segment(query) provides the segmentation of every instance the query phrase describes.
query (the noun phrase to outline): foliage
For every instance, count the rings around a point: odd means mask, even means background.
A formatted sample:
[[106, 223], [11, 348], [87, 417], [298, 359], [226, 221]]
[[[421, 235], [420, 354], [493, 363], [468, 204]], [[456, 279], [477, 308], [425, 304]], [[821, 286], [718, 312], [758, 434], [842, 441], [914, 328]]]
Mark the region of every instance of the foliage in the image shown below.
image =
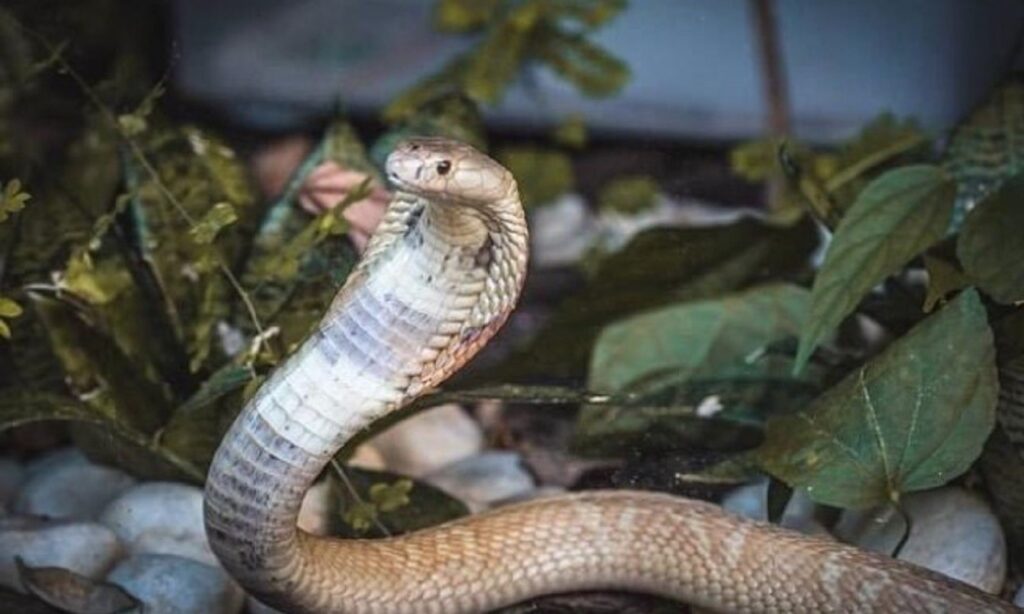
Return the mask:
[[897, 500], [907, 492], [939, 486], [964, 472], [979, 455], [994, 424], [997, 392], [994, 345], [984, 309], [976, 292], [970, 289], [888, 347], [883, 353], [855, 370], [804, 409], [769, 421], [766, 442], [758, 454], [769, 471], [794, 487], [804, 488], [814, 500], [835, 506], [861, 508]]
[[628, 80], [629, 70], [623, 62], [588, 39], [591, 33], [608, 22], [625, 7], [625, 0], [489, 0], [481, 3], [471, 0], [440, 0], [437, 5], [437, 25], [444, 30], [461, 34], [480, 33], [480, 39], [471, 49], [455, 57], [437, 73], [426, 78], [398, 96], [384, 111], [385, 119], [392, 122], [407, 118], [423, 105], [441, 96], [461, 94], [479, 103], [494, 104], [500, 101], [508, 87], [525, 67], [537, 64], [545, 66], [589, 96], [608, 96], [620, 90]]
[[598, 196], [598, 205], [601, 210], [615, 211], [627, 214], [640, 212], [651, 208], [655, 203], [658, 193], [658, 185], [650, 176], [627, 176], [618, 178], [605, 185]]

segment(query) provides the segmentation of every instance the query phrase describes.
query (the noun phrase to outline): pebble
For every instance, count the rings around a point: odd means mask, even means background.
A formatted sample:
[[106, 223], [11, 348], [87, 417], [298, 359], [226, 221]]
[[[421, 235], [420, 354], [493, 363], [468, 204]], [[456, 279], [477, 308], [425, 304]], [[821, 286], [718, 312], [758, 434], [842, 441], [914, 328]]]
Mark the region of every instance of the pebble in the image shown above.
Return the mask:
[[190, 485], [171, 482], [147, 482], [130, 488], [108, 504], [98, 519], [116, 533], [130, 554], [171, 554], [215, 566], [219, 564], [206, 539], [203, 517], [203, 490]]
[[474, 512], [480, 511], [499, 501], [523, 496], [536, 488], [532, 477], [525, 469], [518, 454], [512, 452], [490, 451], [470, 457], [449, 465], [424, 477], [424, 481], [463, 501]]
[[331, 520], [332, 514], [336, 507], [333, 499], [331, 486], [329, 480], [321, 480], [308, 489], [304, 497], [297, 520], [297, 526], [301, 529], [314, 535], [325, 536], [329, 534], [331, 529]]
[[79, 451], [64, 449], [45, 456], [26, 466], [26, 479], [13, 500], [11, 508], [16, 513], [60, 519], [91, 520], [96, 518], [108, 502], [135, 483], [133, 478], [120, 470], [91, 463]]
[[446, 404], [413, 415], [374, 436], [369, 442], [379, 453], [389, 471], [415, 478], [421, 477], [445, 466], [480, 452], [484, 445], [484, 436], [478, 424], [457, 404]]
[[205, 614], [235, 614], [241, 610], [244, 599], [244, 592], [222, 569], [200, 563], [194, 560], [166, 554], [136, 554], [122, 561], [107, 575], [107, 580], [120, 586], [142, 602], [146, 614], [189, 614], [201, 612]]
[[123, 553], [115, 534], [108, 528], [100, 524], [89, 522], [47, 521], [35, 518], [13, 517], [0, 522], [0, 585], [20, 591], [21, 587], [15, 560], [18, 556], [30, 567], [61, 567], [93, 579], [99, 579]]
[[[999, 593], [1006, 579], [1007, 553], [1002, 528], [986, 502], [976, 495], [958, 487], [948, 487], [907, 495], [903, 500], [903, 506], [912, 521], [912, 531], [898, 558], [963, 581], [989, 593]], [[835, 533], [839, 538], [867, 549], [890, 554], [903, 536], [904, 522], [894, 509], [887, 507], [878, 510], [858, 511], [845, 511], [836, 526]]]
[[9, 458], [0, 458], [0, 510], [6, 509], [8, 503], [15, 494], [25, 477], [25, 468], [18, 462]]
[[570, 193], [562, 196], [555, 201], [533, 211], [531, 217], [531, 258], [539, 267], [549, 267], [574, 264], [579, 261], [596, 238], [598, 230], [594, 215], [580, 195]]
[[[723, 508], [735, 514], [759, 521], [768, 521], [767, 498], [768, 480], [761, 480], [735, 488], [723, 497], [721, 504]], [[827, 537], [831, 535], [814, 517], [815, 504], [803, 490], [795, 490], [792, 495], [779, 521], [779, 525], [805, 534]]]

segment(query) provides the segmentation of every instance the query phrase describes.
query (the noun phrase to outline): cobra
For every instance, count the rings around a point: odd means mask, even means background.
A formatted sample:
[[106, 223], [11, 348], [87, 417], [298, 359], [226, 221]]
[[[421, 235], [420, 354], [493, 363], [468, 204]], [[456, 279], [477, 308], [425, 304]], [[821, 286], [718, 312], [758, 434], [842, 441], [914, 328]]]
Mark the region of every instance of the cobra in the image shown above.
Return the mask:
[[387, 176], [398, 190], [364, 255], [312, 334], [264, 383], [228, 430], [212, 462], [205, 493], [205, 522], [210, 543], [226, 569], [259, 600], [289, 612], [436, 613], [481, 612], [548, 593], [608, 589], [651, 593], [726, 612], [1012, 612], [1010, 604], [966, 585], [909, 564], [827, 540], [808, 537], [730, 515], [715, 505], [662, 494], [625, 491], [590, 492], [542, 499], [502, 508], [399, 537], [375, 540], [339, 540], [308, 535], [295, 527], [303, 494], [343, 444], [383, 416], [402, 407], [458, 370], [493, 336], [514, 308], [526, 272], [528, 230], [514, 178], [501, 164], [463, 143], [438, 138], [418, 138], [399, 144], [386, 161]]

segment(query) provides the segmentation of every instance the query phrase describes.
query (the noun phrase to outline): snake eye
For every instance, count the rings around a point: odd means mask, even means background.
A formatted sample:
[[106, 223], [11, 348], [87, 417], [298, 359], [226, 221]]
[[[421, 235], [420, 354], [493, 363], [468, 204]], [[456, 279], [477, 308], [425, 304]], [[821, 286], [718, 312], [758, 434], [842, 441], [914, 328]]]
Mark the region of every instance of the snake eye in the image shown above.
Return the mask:
[[439, 175], [446, 175], [451, 169], [451, 162], [448, 160], [443, 160], [436, 165], [436, 170]]

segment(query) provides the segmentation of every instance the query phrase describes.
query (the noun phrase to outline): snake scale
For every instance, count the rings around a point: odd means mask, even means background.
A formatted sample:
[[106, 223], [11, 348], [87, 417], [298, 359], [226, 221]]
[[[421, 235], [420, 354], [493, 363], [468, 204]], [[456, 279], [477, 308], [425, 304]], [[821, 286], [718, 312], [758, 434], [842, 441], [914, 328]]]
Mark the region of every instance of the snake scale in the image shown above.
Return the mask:
[[311, 536], [295, 527], [304, 493], [340, 447], [374, 421], [441, 383], [471, 358], [503, 324], [517, 300], [526, 270], [528, 242], [525, 218], [513, 176], [497, 162], [465, 144], [439, 138], [418, 138], [399, 144], [386, 161], [387, 176], [398, 189], [364, 255], [312, 334], [264, 383], [229, 429], [211, 464], [205, 495], [205, 520], [210, 543], [227, 570], [259, 600], [288, 612], [433, 613], [482, 612], [544, 594], [601, 589], [647, 592], [725, 612], [1016, 612], [1004, 601], [924, 569], [824, 539], [813, 538], [732, 516], [711, 504], [657, 493], [598, 491], [547, 498], [501, 508], [400, 537], [375, 540], [341, 540]]

